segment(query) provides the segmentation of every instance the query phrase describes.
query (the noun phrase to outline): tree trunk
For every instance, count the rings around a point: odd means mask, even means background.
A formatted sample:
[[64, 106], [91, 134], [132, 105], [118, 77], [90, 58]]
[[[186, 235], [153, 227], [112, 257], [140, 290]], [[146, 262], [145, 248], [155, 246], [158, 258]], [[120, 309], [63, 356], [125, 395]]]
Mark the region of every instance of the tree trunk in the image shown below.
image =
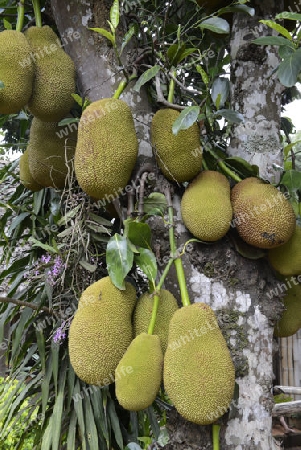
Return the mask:
[[[193, 249], [185, 253], [183, 260], [191, 300], [195, 302], [206, 302], [215, 310], [222, 330], [229, 346], [236, 369], [238, 396], [233, 401], [229, 414], [225, 414], [221, 422], [221, 450], [271, 450], [273, 446], [271, 430], [273, 401], [271, 391], [273, 378], [272, 365], [272, 341], [274, 320], [279, 317], [281, 309], [279, 300], [268, 295], [275, 281], [265, 260], [254, 260], [245, 258], [235, 251], [233, 229], [226, 238], [212, 245], [194, 244]], [[269, 77], [278, 60], [272, 50], [250, 45], [257, 20], [242, 15], [235, 18], [231, 46], [233, 89], [232, 106], [246, 117], [246, 122], [234, 128], [230, 151], [231, 155], [238, 155], [260, 166], [261, 176], [270, 180], [277, 178], [272, 163], [281, 164], [281, 149], [279, 139], [281, 87], [274, 76]], [[86, 28], [106, 26], [107, 12], [112, 2], [87, 0], [83, 2], [51, 0], [52, 11], [62, 39], [79, 32], [80, 39], [65, 39], [65, 49], [75, 62], [78, 76], [78, 87], [81, 94], [92, 100], [111, 96], [121, 78], [114, 56], [103, 38]], [[200, 427], [183, 420], [173, 409], [169, 416], [170, 441], [166, 450], [199, 450], [212, 449], [211, 438], [211, 427]], [[151, 108], [144, 94], [135, 94], [129, 88], [122, 97], [132, 108], [136, 122], [140, 145], [140, 161], [151, 156], [149, 133]], [[153, 219], [152, 223], [158, 245], [156, 251], [159, 266], [165, 255], [169, 257], [168, 232], [159, 220]], [[180, 208], [180, 192], [175, 192], [174, 199], [176, 232], [179, 247], [191, 238], [181, 221]], [[179, 297], [179, 293], [175, 285], [175, 273], [171, 272], [165, 286]], [[271, 13], [272, 3], [267, 1]], [[255, 28], [261, 33], [261, 28]]]

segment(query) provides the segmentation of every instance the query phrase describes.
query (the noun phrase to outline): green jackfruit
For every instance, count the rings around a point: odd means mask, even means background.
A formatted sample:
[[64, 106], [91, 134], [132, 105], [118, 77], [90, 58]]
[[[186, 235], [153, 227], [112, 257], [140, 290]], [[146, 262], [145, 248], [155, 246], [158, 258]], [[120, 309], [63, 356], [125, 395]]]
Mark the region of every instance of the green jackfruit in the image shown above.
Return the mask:
[[24, 153], [24, 154], [21, 155], [19, 163], [20, 173], [20, 182], [28, 189], [34, 192], [41, 190], [43, 187], [35, 181], [31, 174], [29, 169], [28, 158], [28, 149], [26, 149]]
[[167, 179], [178, 183], [191, 180], [200, 172], [202, 164], [202, 150], [200, 144], [200, 131], [198, 126], [195, 122], [188, 130], [182, 130], [176, 135], [173, 134], [172, 129], [173, 124], [180, 114], [178, 111], [171, 109], [162, 109], [157, 111], [152, 120], [151, 127], [151, 132], [152, 144], [157, 162], [162, 172]]
[[174, 315], [170, 323], [168, 345], [164, 360], [164, 386], [172, 402], [179, 413], [187, 420], [202, 425], [212, 424], [227, 411], [233, 396], [235, 381], [235, 369], [227, 345], [220, 330], [214, 313], [210, 307], [203, 303], [194, 303], [194, 304], [180, 308]]
[[297, 226], [291, 238], [283, 245], [274, 249], [269, 250], [268, 254], [268, 258], [271, 265], [278, 272], [283, 275], [296, 275], [301, 274], [301, 226]]
[[[167, 347], [169, 323], [173, 315], [178, 309], [178, 305], [176, 299], [169, 291], [162, 289], [159, 294], [160, 299], [153, 334], [159, 336], [163, 353], [165, 353]], [[152, 314], [154, 299], [152, 295], [148, 293], [145, 293], [138, 299], [133, 316], [133, 324], [135, 336], [139, 335], [144, 332], [147, 333]]]
[[72, 169], [72, 161], [74, 157], [76, 142], [76, 130], [69, 134], [67, 138], [62, 138], [61, 135], [62, 130], [57, 123], [48, 122], [44, 122], [34, 117], [31, 125], [28, 152], [29, 169], [36, 182], [45, 187], [64, 188], [68, 174]]
[[281, 318], [275, 326], [274, 331], [274, 335], [277, 337], [286, 337], [294, 335], [301, 327], [301, 285], [299, 284], [293, 286], [287, 290], [285, 297], [283, 299], [285, 309]]
[[257, 178], [251, 177], [236, 184], [231, 193], [231, 198], [234, 214], [234, 220], [238, 233], [244, 241], [253, 246], [266, 249], [275, 248], [286, 243], [291, 237], [295, 229], [296, 223], [296, 218], [291, 204], [279, 190], [270, 184], [267, 184]]
[[0, 113], [5, 114], [18, 113], [28, 102], [32, 94], [32, 90], [34, 75], [34, 65], [31, 59], [31, 49], [24, 35], [20, 32], [13, 30], [0, 31], [0, 79], [4, 84], [4, 88], [0, 90]]
[[120, 195], [123, 189], [127, 185], [136, 162], [138, 149], [138, 141], [136, 135], [132, 114], [128, 105], [121, 100], [112, 98], [107, 98], [95, 102], [91, 104], [85, 109], [79, 122], [78, 137], [78, 141], [75, 154], [75, 171], [78, 182], [82, 189], [89, 195], [98, 200], [104, 199], [109, 203]]
[[121, 406], [127, 410], [138, 411], [142, 410], [150, 406], [154, 401], [159, 390], [162, 379], [163, 361], [163, 357], [159, 336], [142, 333], [135, 338], [131, 343], [118, 365], [115, 372], [115, 385], [117, 398]]
[[[136, 293], [134, 288], [130, 283], [126, 283], [126, 289], [122, 291], [113, 286], [109, 286], [107, 280], [99, 280], [89, 287], [91, 294], [91, 302], [82, 302], [82, 306], [77, 311], [71, 324], [69, 332], [69, 350], [70, 360], [74, 370], [78, 377], [89, 384], [102, 386], [113, 383], [115, 370], [118, 364], [131, 342], [133, 337], [131, 318], [136, 299]], [[86, 290], [83, 294], [87, 297]]]
[[185, 225], [192, 234], [199, 239], [205, 241], [216, 241], [223, 237], [229, 230], [232, 217], [232, 209], [230, 199], [230, 186], [226, 177], [219, 172], [211, 171], [204, 171], [190, 184], [184, 193], [181, 202], [181, 208], [182, 218]]
[[58, 122], [68, 114], [74, 103], [72, 96], [75, 92], [75, 69], [73, 61], [64, 51], [57, 36], [49, 26], [43, 26], [42, 28], [36, 27], [30, 27], [25, 33], [26, 38], [30, 46], [32, 54], [32, 58], [35, 63], [35, 77], [33, 85], [33, 92], [28, 104], [28, 108], [33, 115], [43, 121], [48, 122]]

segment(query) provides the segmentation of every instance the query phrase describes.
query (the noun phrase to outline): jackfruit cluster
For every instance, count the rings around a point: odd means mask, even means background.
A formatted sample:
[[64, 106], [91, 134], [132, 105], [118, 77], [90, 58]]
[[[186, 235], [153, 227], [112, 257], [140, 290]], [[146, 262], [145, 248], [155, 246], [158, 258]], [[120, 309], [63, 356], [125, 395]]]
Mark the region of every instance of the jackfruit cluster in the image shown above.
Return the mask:
[[198, 126], [195, 122], [188, 130], [181, 130], [176, 136], [172, 131], [172, 126], [174, 122], [180, 115], [178, 111], [171, 109], [162, 109], [157, 111], [152, 120], [151, 127], [151, 138], [155, 156], [161, 171], [168, 180], [174, 181], [179, 183], [190, 180], [196, 176], [200, 171], [202, 166], [202, 149], [200, 145], [200, 131]]
[[113, 98], [105, 98], [92, 103], [85, 109], [79, 123], [78, 134], [78, 138], [75, 155], [75, 173], [79, 184], [85, 193], [98, 200], [106, 199], [109, 202], [118, 197], [123, 188], [127, 185], [136, 162], [138, 149], [138, 143], [131, 111], [128, 105], [121, 100]]
[[136, 293], [134, 287], [127, 281], [125, 290], [120, 290], [114, 286], [109, 277], [105, 277], [91, 285], [88, 290], [83, 292], [78, 309], [71, 324], [69, 332], [69, 350], [70, 360], [74, 370], [78, 377], [89, 384], [103, 386], [113, 383], [115, 378], [115, 371], [119, 362], [133, 339], [133, 334], [131, 318], [136, 299]]
[[221, 173], [214, 171], [204, 171], [194, 179], [185, 191], [181, 201], [181, 211], [183, 222], [188, 229], [194, 236], [203, 241], [216, 241], [225, 236], [230, 227], [232, 216], [232, 208], [230, 200], [230, 186], [226, 177]]
[[[131, 343], [123, 356], [116, 369], [115, 375], [116, 385], [116, 395], [120, 405], [127, 410], [138, 411], [142, 410], [150, 406], [155, 399], [158, 393], [162, 379], [163, 367], [163, 355], [160, 343], [160, 338], [156, 335], [150, 335], [146, 333], [141, 333]], [[125, 368], [131, 368], [125, 376]]]
[[29, 170], [34, 180], [39, 184], [44, 187], [64, 188], [68, 174], [72, 169], [72, 164], [74, 156], [76, 141], [76, 130], [69, 134], [68, 138], [62, 139], [60, 133], [61, 129], [56, 122], [44, 122], [35, 117], [31, 124], [29, 144], [27, 148], [28, 154], [28, 160]]
[[[4, 88], [0, 90], [0, 113], [5, 114], [18, 113], [28, 102], [32, 94], [32, 90], [34, 75], [34, 65], [30, 58], [31, 54], [31, 49], [25, 37], [21, 32], [13, 30], [0, 31], [0, 79], [4, 84]], [[24, 61], [29, 63], [24, 64]]]
[[[178, 309], [178, 305], [174, 296], [168, 290], [161, 289], [159, 293], [159, 302], [153, 334], [159, 336], [163, 354], [165, 353], [167, 347], [169, 323], [173, 315]], [[151, 320], [154, 303], [154, 299], [153, 295], [149, 293], [144, 293], [138, 300], [134, 311], [133, 320], [134, 335], [136, 336], [147, 332]]]
[[20, 175], [20, 181], [25, 187], [33, 192], [36, 192], [44, 188], [42, 186], [36, 182], [34, 178], [33, 178], [29, 169], [28, 156], [28, 149], [26, 149], [24, 153], [21, 155], [19, 163]]
[[286, 294], [283, 299], [283, 303], [285, 309], [280, 320], [276, 324], [274, 328], [274, 335], [277, 337], [286, 337], [294, 335], [301, 327], [301, 285], [299, 284], [291, 287], [287, 290]]
[[24, 33], [30, 48], [32, 59], [34, 60], [35, 72], [32, 94], [28, 102], [28, 108], [33, 115], [43, 121], [48, 122], [58, 122], [68, 114], [74, 103], [72, 96], [75, 92], [75, 68], [72, 60], [61, 47], [58, 37], [49, 26], [37, 27], [33, 26]]
[[238, 232], [242, 239], [249, 244], [259, 248], [268, 249], [275, 248], [283, 245], [290, 239], [294, 232], [296, 225], [296, 218], [291, 204], [279, 190], [270, 184], [266, 184], [261, 180], [254, 177], [250, 177], [236, 184], [231, 192], [231, 198], [234, 214], [234, 222]]
[[235, 381], [235, 369], [227, 345], [220, 330], [214, 313], [210, 307], [203, 303], [195, 303], [188, 306], [184, 306], [176, 312], [170, 322], [169, 331], [168, 346], [164, 358], [164, 369], [163, 376], [165, 389], [177, 410], [185, 419], [200, 425], [207, 425], [213, 423], [226, 412], [233, 397]]
[[279, 247], [272, 249], [268, 251], [268, 258], [271, 265], [276, 271], [283, 275], [289, 276], [290, 275], [297, 275], [301, 274], [301, 227], [297, 225], [293, 234], [289, 240], [284, 244]]

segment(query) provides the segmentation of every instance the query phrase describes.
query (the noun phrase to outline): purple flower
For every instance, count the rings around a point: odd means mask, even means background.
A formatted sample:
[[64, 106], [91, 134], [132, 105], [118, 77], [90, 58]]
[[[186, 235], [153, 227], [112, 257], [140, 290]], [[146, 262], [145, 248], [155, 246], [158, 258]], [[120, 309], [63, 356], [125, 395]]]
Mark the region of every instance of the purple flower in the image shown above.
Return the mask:
[[59, 343], [64, 340], [66, 336], [66, 332], [63, 330], [64, 324], [64, 322], [56, 331], [53, 337], [53, 341], [56, 343]]
[[51, 259], [51, 255], [47, 253], [46, 255], [42, 255], [41, 260], [42, 263], [47, 264], [49, 263]]

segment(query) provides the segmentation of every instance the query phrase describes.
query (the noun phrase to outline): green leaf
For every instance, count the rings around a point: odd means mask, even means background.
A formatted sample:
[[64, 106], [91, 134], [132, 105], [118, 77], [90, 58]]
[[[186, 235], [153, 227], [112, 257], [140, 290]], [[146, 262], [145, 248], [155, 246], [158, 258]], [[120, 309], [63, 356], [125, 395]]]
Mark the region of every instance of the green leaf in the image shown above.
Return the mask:
[[115, 43], [115, 36], [111, 33], [105, 29], [103, 28], [89, 28], [89, 29], [98, 33], [105, 37], [114, 45]]
[[288, 30], [287, 30], [282, 26], [279, 24], [278, 24], [271, 20], [262, 20], [258, 21], [260, 22], [275, 30], [279, 33], [286, 37], [288, 40], [292, 41], [292, 37]]
[[66, 118], [62, 120], [58, 123], [58, 126], [63, 126], [74, 123], [78, 123], [80, 119], [75, 117], [71, 117], [73, 118]]
[[13, 28], [11, 23], [6, 19], [4, 17], [3, 22], [4, 28], [7, 30], [12, 30], [12, 28]]
[[120, 55], [122, 54], [124, 49], [126, 46], [130, 41], [134, 35], [138, 34], [138, 28], [137, 24], [133, 24], [135, 25], [131, 25], [131, 26], [124, 36], [122, 42], [121, 48], [120, 51]]
[[107, 246], [106, 253], [106, 257], [107, 269], [110, 277], [114, 285], [121, 290], [125, 290], [125, 285], [124, 280], [126, 276], [131, 269], [133, 264], [133, 251], [129, 247], [128, 243], [127, 238], [116, 233], [109, 241]]
[[160, 70], [160, 66], [158, 65], [156, 65], [146, 71], [140, 76], [135, 85], [133, 88], [134, 91], [139, 92], [141, 87], [146, 83], [156, 76]]
[[[79, 427], [81, 435], [84, 437], [85, 435], [85, 425], [83, 409], [83, 399], [84, 395], [82, 391], [81, 390], [81, 385], [79, 379], [77, 379], [76, 382], [74, 389], [74, 407], [77, 417]], [[87, 447], [84, 444], [83, 449]], [[85, 442], [84, 439], [82, 443]]]
[[[230, 84], [228, 79], [224, 77], [219, 77], [214, 80], [214, 81], [212, 85], [211, 93], [211, 97], [216, 106], [217, 110], [220, 106], [223, 107], [229, 95], [230, 91]], [[217, 99], [218, 101], [218, 106], [217, 103]]]
[[125, 231], [125, 236], [136, 246], [142, 247], [148, 249], [150, 248], [151, 244], [151, 230], [149, 225], [145, 223], [138, 222], [132, 219], [128, 219], [124, 221]]
[[114, 433], [115, 439], [117, 443], [121, 450], [124, 447], [122, 433], [120, 427], [120, 422], [118, 417], [116, 413], [114, 401], [109, 397], [108, 398], [108, 409], [107, 407], [108, 414], [112, 428]]
[[242, 158], [238, 157], [228, 157], [230, 158], [225, 158], [224, 161], [229, 167], [239, 173], [239, 175], [243, 177], [243, 178], [252, 177], [257, 177], [259, 173], [259, 167], [256, 165], [252, 165], [250, 164]]
[[15, 217], [14, 218], [11, 223], [8, 229], [7, 233], [10, 235], [11, 235], [12, 231], [16, 229], [23, 221], [25, 219], [30, 216], [30, 212], [24, 212], [22, 213], [21, 213]]
[[189, 106], [184, 109], [180, 114], [173, 124], [172, 129], [173, 134], [177, 135], [179, 131], [188, 129], [189, 128], [197, 121], [199, 113], [200, 113], [200, 107], [198, 106]]
[[77, 216], [79, 211], [82, 207], [81, 203], [74, 208], [66, 213], [66, 215], [65, 215], [57, 221], [57, 225], [59, 226], [63, 225], [67, 225], [68, 221], [73, 218]]
[[149, 195], [144, 201], [144, 212], [149, 216], [154, 215], [158, 215], [162, 216], [167, 208], [167, 202], [164, 194], [154, 192]]
[[68, 430], [67, 445], [67, 450], [73, 450], [76, 448], [75, 443], [76, 428], [77, 422], [77, 418], [76, 414], [74, 410], [72, 410], [70, 419], [69, 424]]
[[226, 119], [228, 121], [234, 123], [239, 123], [244, 122], [244, 118], [242, 114], [236, 111], [228, 109], [220, 109], [213, 115], [217, 116], [220, 115]]
[[295, 85], [297, 81], [298, 76], [301, 70], [301, 48], [300, 48], [287, 58], [282, 61], [278, 68], [277, 73], [279, 79], [282, 84], [287, 87], [291, 87]]
[[289, 47], [294, 49], [295, 48], [293, 43], [289, 40], [280, 36], [262, 36], [264, 37], [257, 38], [251, 42], [255, 43], [253, 44], [262, 45], [270, 45], [285, 46], [289, 46]]
[[226, 20], [219, 17], [212, 17], [208, 19], [207, 19], [200, 23], [199, 27], [202, 29], [207, 29], [218, 34], [227, 34], [230, 32], [230, 28], [229, 24]]
[[94, 273], [96, 271], [97, 267], [97, 265], [95, 265], [91, 264], [84, 260], [80, 260], [79, 263], [83, 268], [91, 273]]
[[38, 330], [36, 327], [36, 332], [37, 342], [39, 353], [41, 364], [42, 372], [44, 376], [46, 371], [46, 366], [45, 347], [45, 341], [44, 337], [43, 330]]
[[45, 432], [44, 431], [42, 443], [41, 450], [50, 450], [52, 442], [52, 437], [53, 419], [53, 414], [50, 418], [48, 425]]
[[53, 410], [53, 416], [52, 414], [53, 419], [52, 436], [52, 450], [58, 450], [61, 448], [60, 444], [61, 428], [62, 424], [63, 406], [65, 394], [66, 367], [66, 360], [60, 364], [60, 374], [58, 388], [58, 392]]
[[285, 11], [281, 13], [277, 15], [276, 14], [275, 20], [282, 19], [286, 19], [290, 20], [301, 21], [301, 14]]
[[81, 107], [83, 107], [84, 103], [88, 100], [83, 99], [80, 95], [76, 94], [71, 94], [76, 103]]
[[115, 29], [118, 27], [119, 23], [120, 16], [119, 13], [119, 0], [114, 0], [113, 4], [110, 10], [110, 21]]
[[151, 250], [143, 248], [140, 248], [139, 251], [140, 252], [137, 256], [137, 253], [134, 258], [136, 263], [141, 269], [152, 283], [155, 284], [155, 282], [157, 274], [157, 265], [156, 258], [154, 254]]
[[88, 444], [89, 444], [89, 448], [93, 449], [97, 449], [99, 448], [98, 441], [98, 434], [95, 422], [95, 420], [89, 396], [85, 396], [84, 399], [85, 418], [86, 428], [86, 433]]
[[45, 244], [31, 236], [31, 237], [27, 240], [33, 244], [33, 247], [37, 247], [41, 248], [46, 251], [50, 253], [57, 254], [58, 252], [58, 250], [53, 247], [49, 245]]
[[249, 14], [250, 16], [254, 16], [255, 14], [255, 9], [242, 4], [236, 4], [238, 5], [229, 6], [218, 10], [218, 14], [220, 15], [231, 12], [239, 12]]
[[52, 364], [52, 372], [55, 390], [55, 394], [57, 397], [58, 393], [58, 383], [59, 363], [59, 344], [55, 343], [52, 339], [51, 344]]

